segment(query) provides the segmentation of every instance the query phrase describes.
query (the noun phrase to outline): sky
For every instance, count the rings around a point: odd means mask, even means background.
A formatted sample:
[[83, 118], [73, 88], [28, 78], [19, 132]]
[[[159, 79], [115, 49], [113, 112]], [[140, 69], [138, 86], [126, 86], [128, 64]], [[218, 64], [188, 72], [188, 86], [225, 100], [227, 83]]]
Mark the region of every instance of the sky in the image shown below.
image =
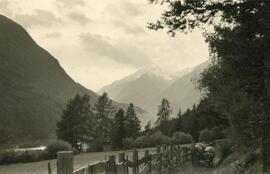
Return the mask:
[[57, 0], [0, 0], [0, 13], [10, 18], [24, 27], [39, 45], [48, 51], [58, 60], [60, 64], [73, 79], [91, 90], [96, 91], [105, 85], [109, 84], [126, 76], [142, 68], [147, 67], [157, 66], [172, 73], [200, 64], [208, 59], [208, 48], [199, 30], [187, 34], [179, 33], [173, 38], [167, 35], [166, 31], [155, 31], [151, 30], [146, 27], [148, 22], [153, 22], [160, 17], [160, 15], [165, 8], [164, 6], [150, 4], [145, 0]]

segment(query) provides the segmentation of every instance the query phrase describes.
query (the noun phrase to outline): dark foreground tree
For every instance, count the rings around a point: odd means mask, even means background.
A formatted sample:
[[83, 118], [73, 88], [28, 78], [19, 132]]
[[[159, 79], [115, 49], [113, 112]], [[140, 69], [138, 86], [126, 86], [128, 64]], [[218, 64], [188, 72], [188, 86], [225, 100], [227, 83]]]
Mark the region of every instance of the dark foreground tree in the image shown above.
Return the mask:
[[119, 149], [123, 148], [123, 141], [125, 137], [126, 139], [126, 131], [124, 123], [125, 119], [125, 114], [123, 110], [121, 108], [116, 114], [114, 119], [113, 134], [112, 138], [113, 142], [113, 146], [118, 149]]
[[139, 135], [141, 128], [140, 124], [140, 120], [138, 118], [136, 114], [136, 111], [135, 111], [133, 103], [130, 103], [127, 109], [126, 114], [125, 121], [126, 133], [127, 131], [126, 136], [128, 137], [137, 138], [138, 134]]
[[167, 27], [170, 34], [174, 35], [176, 31], [186, 31], [191, 30], [197, 27], [210, 28], [205, 34], [207, 40], [210, 46], [213, 62], [213, 66], [204, 73], [201, 82], [201, 87], [208, 90], [208, 97], [213, 100], [213, 104], [218, 111], [228, 118], [235, 132], [245, 139], [250, 139], [254, 148], [261, 147], [263, 156], [263, 173], [270, 173], [270, 101], [269, 89], [270, 69], [270, 0], [223, 0], [219, 1], [213, 0], [171, 0], [150, 0], [153, 2], [167, 3], [169, 8], [155, 24], [150, 24], [150, 28], [155, 29], [160, 29]]
[[88, 95], [79, 96], [81, 95], [76, 95], [74, 98], [69, 101], [67, 105], [65, 110], [64, 110], [60, 120], [57, 123], [57, 138], [68, 142], [74, 147], [78, 149], [80, 149], [80, 144], [83, 143], [89, 142], [90, 139], [91, 141], [92, 131], [91, 129], [93, 125], [92, 122], [92, 113], [90, 109], [89, 99]]

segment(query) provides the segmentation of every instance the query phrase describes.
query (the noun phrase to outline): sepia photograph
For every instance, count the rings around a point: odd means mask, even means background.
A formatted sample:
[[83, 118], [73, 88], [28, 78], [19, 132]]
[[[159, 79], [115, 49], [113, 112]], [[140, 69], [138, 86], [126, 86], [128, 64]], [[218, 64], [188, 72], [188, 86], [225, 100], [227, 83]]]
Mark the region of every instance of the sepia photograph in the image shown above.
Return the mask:
[[270, 174], [270, 0], [0, 0], [0, 174]]

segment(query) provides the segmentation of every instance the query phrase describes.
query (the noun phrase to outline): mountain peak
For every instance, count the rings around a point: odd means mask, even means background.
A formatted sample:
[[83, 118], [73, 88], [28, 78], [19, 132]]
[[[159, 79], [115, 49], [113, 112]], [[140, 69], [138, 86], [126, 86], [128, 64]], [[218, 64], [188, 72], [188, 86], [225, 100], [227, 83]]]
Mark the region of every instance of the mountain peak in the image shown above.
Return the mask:
[[171, 80], [172, 74], [158, 66], [148, 66], [150, 67], [146, 67], [141, 69], [136, 72], [138, 74], [140, 74], [140, 76], [145, 75], [149, 76], [150, 77], [157, 77], [162, 78], [166, 80]]

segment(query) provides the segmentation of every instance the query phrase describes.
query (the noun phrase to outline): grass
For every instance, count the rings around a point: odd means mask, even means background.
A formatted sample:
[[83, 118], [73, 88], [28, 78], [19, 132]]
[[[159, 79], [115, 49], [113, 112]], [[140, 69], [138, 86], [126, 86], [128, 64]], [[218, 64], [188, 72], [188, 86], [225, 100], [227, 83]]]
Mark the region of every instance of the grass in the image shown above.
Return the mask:
[[[4, 165], [0, 166], [0, 173], [7, 174], [48, 174], [48, 169], [47, 167], [49, 162], [51, 164], [52, 172], [52, 174], [56, 174], [56, 160], [46, 160], [48, 161], [44, 161], [29, 163], [21, 163], [8, 165]], [[117, 156], [120, 152], [124, 152], [122, 151], [113, 151], [111, 152], [105, 152], [87, 153], [81, 154], [74, 156], [74, 168], [75, 170], [80, 168], [88, 164], [90, 164], [96, 162], [105, 160], [106, 156], [112, 155], [116, 155]], [[132, 159], [132, 150], [126, 150], [128, 151], [124, 151], [128, 156], [129, 159]], [[139, 152], [139, 157], [142, 157], [144, 154], [144, 150], [146, 149], [140, 149]], [[150, 153], [154, 153], [155, 148], [151, 148], [149, 149]]]

